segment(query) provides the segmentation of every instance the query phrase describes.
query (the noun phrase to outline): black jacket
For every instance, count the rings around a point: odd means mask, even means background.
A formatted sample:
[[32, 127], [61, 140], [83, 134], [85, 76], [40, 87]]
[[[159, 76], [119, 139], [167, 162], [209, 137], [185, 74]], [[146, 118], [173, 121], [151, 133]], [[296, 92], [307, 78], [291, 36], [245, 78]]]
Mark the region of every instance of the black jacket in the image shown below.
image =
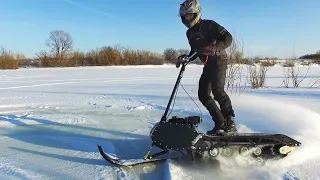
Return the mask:
[[[232, 36], [224, 27], [220, 25], [216, 22], [212, 20], [201, 19], [196, 25], [188, 29], [186, 33], [191, 49], [189, 55], [193, 54], [196, 49], [210, 45], [217, 44], [215, 45], [216, 49], [213, 53], [216, 58], [221, 59], [225, 59], [227, 58], [227, 54], [225, 49], [229, 47], [231, 45], [232, 41]], [[206, 62], [207, 57], [204, 55], [193, 56], [192, 60], [196, 59], [198, 56], [202, 62]]]

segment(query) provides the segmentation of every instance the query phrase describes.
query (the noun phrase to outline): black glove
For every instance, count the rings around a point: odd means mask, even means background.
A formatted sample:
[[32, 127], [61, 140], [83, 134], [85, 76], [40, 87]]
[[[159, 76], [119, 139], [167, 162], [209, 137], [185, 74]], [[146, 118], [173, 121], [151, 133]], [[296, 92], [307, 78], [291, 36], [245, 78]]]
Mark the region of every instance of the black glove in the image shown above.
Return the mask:
[[184, 60], [184, 58], [188, 57], [188, 55], [184, 54], [182, 55], [181, 55], [176, 59], [178, 59], [176, 65], [177, 68], [181, 67], [180, 66], [180, 64], [182, 64]]

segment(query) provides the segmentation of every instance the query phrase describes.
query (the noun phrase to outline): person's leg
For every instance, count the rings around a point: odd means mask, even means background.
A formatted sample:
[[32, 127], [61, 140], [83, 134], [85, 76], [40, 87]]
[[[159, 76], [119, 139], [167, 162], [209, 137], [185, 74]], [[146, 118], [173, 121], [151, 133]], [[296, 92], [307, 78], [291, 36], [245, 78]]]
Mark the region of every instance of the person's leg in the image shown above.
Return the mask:
[[224, 130], [228, 133], [232, 133], [230, 134], [236, 133], [236, 130], [234, 122], [234, 118], [235, 116], [231, 101], [228, 95], [225, 91], [224, 89], [226, 76], [227, 66], [227, 60], [213, 60], [211, 63], [212, 69], [211, 86], [213, 95], [215, 100], [219, 103], [221, 111], [223, 115], [225, 120], [226, 120]]
[[209, 134], [215, 134], [222, 128], [224, 120], [224, 117], [213, 98], [211, 96], [211, 88], [212, 68], [207, 66], [206, 65], [203, 69], [203, 72], [200, 78], [199, 82], [198, 97], [200, 101], [206, 108], [209, 112], [209, 113], [212, 117], [213, 120], [215, 124], [214, 128], [210, 131], [206, 132]]

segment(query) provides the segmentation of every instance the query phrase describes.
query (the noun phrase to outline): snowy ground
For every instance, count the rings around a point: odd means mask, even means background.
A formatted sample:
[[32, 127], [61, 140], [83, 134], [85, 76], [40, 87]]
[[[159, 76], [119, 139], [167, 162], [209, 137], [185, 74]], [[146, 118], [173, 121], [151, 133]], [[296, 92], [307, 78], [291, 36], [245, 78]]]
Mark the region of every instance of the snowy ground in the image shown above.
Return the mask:
[[[269, 70], [266, 84], [267, 88], [255, 90], [248, 89], [240, 94], [230, 94], [235, 108], [237, 125], [241, 132], [261, 132], [284, 133], [300, 141], [303, 145], [287, 158], [263, 167], [246, 168], [233, 162], [222, 159], [211, 164], [186, 164], [174, 161], [169, 161], [152, 165], [143, 165], [132, 168], [122, 168], [114, 167], [100, 157], [96, 145], [101, 144], [108, 152], [117, 154], [121, 157], [141, 157], [150, 145], [148, 134], [153, 124], [159, 120], [164, 111], [179, 70], [172, 66], [162, 66], [61, 68], [37, 69], [22, 69], [11, 71], [0, 71], [0, 179], [134, 179], [249, 179], [320, 179], [320, 155], [317, 151], [320, 147], [320, 89], [308, 88], [289, 89], [279, 88], [282, 80], [283, 72], [281, 67], [275, 67]], [[197, 91], [198, 79], [202, 70], [202, 65], [189, 65], [186, 70], [182, 84], [185, 89], [198, 105], [205, 121], [200, 125], [201, 132], [212, 128], [213, 124], [208, 114], [197, 98]], [[180, 86], [172, 115], [198, 115], [199, 109]], [[315, 66], [310, 69], [310, 76], [302, 84], [306, 86], [316, 79], [320, 77], [320, 67]], [[305, 66], [302, 71], [306, 70]]]

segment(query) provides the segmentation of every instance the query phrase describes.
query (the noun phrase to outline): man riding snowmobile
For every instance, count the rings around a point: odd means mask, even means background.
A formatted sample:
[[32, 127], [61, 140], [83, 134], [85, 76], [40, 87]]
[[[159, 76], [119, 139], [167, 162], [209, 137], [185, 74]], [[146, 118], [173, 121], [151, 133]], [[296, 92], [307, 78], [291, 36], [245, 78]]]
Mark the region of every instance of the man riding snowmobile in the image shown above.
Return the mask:
[[[191, 51], [189, 55], [183, 55], [178, 58], [177, 69], [182, 64], [181, 68], [164, 114], [161, 118], [152, 128], [149, 135], [152, 141], [151, 146], [145, 154], [143, 158], [133, 159], [122, 159], [104, 152], [101, 146], [98, 143], [98, 148], [102, 157], [109, 162], [116, 165], [131, 167], [135, 165], [171, 159], [180, 158], [180, 157], [168, 153], [172, 150], [180, 152], [186, 150], [194, 161], [200, 156], [200, 160], [215, 158], [221, 153], [227, 156], [232, 156], [234, 150], [238, 148], [239, 154], [247, 156], [252, 153], [252, 157], [256, 157], [259, 163], [265, 158], [270, 159], [284, 158], [297, 146], [301, 146], [301, 143], [284, 134], [246, 133], [242, 134], [238, 134], [234, 123], [234, 112], [229, 98], [224, 89], [227, 64], [225, 49], [232, 43], [232, 37], [228, 31], [213, 20], [201, 20], [201, 9], [199, 3], [195, 0], [187, 0], [180, 6], [180, 15], [183, 23], [188, 27], [187, 34], [188, 39], [191, 46]], [[202, 119], [198, 116], [179, 117], [175, 116], [168, 118], [168, 113], [187, 64], [198, 57], [204, 62], [203, 72], [199, 81], [199, 85], [198, 96], [203, 105], [207, 108], [215, 123], [215, 127], [207, 133], [212, 135], [207, 135], [198, 131], [198, 125]], [[151, 153], [153, 146], [163, 150], [155, 153]], [[215, 100], [220, 104], [220, 110], [210, 95], [212, 91]], [[238, 136], [227, 136], [236, 134]]]
[[[203, 71], [199, 82], [198, 97], [201, 102], [209, 112], [215, 124], [214, 128], [206, 133], [209, 134], [216, 134], [233, 135], [237, 134], [237, 130], [235, 126], [234, 119], [235, 116], [231, 101], [224, 89], [227, 66], [227, 55], [225, 49], [229, 47], [232, 42], [232, 35], [223, 27], [214, 21], [213, 20], [201, 19], [202, 11], [199, 2], [196, 0], [185, 0], [180, 6], [179, 14], [183, 23], [188, 29], [186, 33], [191, 49], [189, 55], [182, 55], [177, 58], [180, 60], [185, 56], [189, 56], [197, 51], [198, 55], [194, 57], [190, 60], [194, 60], [198, 57], [204, 64]], [[220, 110], [214, 101], [215, 99], [220, 104]], [[210, 95], [212, 91], [214, 98], [214, 100]]]

